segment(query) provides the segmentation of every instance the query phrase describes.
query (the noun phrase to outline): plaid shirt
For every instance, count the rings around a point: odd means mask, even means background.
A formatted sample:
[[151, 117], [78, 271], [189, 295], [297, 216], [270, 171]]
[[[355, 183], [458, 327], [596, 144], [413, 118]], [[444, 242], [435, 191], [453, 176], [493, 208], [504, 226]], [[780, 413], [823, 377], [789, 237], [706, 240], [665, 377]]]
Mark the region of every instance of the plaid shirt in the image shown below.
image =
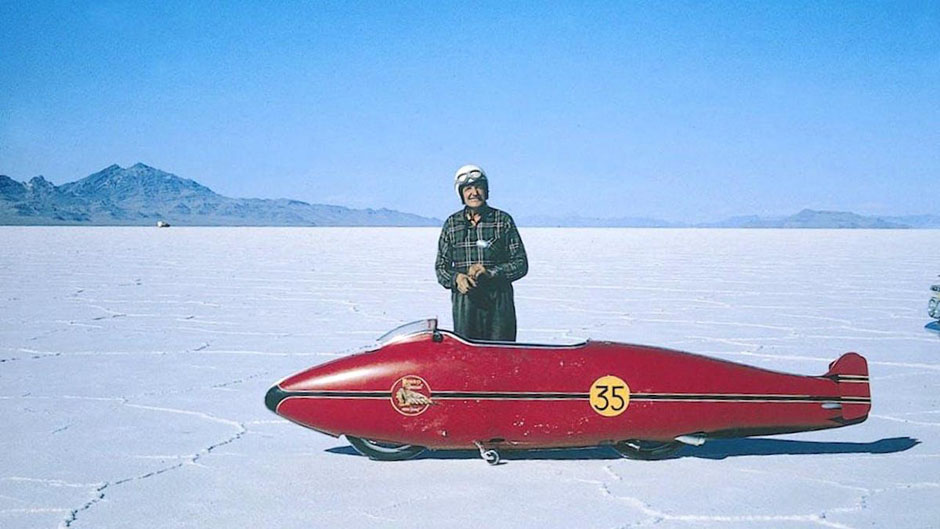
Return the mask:
[[528, 264], [524, 246], [514, 222], [510, 215], [500, 210], [487, 206], [480, 209], [481, 218], [475, 226], [469, 222], [467, 208], [454, 213], [445, 221], [439, 240], [438, 251], [435, 265], [438, 282], [447, 289], [454, 289], [457, 272], [465, 273], [473, 263], [482, 263], [491, 277], [504, 279], [507, 283], [522, 278], [527, 272]]

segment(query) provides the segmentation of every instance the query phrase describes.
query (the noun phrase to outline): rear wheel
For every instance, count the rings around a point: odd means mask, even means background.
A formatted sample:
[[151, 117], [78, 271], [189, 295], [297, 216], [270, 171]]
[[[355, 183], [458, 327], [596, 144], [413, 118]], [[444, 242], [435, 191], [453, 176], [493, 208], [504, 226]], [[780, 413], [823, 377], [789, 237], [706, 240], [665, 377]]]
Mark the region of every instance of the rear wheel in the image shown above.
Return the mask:
[[346, 438], [356, 451], [374, 460], [389, 461], [394, 461], [411, 459], [426, 450], [425, 447], [413, 445], [404, 445], [371, 440], [346, 435]]
[[653, 460], [666, 458], [673, 455], [681, 448], [681, 444], [677, 442], [647, 441], [642, 440], [626, 440], [614, 444], [613, 448], [625, 458], [644, 460]]

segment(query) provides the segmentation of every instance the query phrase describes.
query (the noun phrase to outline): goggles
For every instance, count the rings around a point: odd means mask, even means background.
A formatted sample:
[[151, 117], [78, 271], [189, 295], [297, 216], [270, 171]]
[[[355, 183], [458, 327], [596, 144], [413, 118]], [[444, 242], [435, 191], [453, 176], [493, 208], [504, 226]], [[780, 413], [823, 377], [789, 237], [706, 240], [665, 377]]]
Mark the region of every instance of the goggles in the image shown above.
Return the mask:
[[473, 182], [483, 177], [483, 173], [478, 170], [472, 170], [470, 171], [459, 175], [454, 179], [458, 185], [461, 185]]

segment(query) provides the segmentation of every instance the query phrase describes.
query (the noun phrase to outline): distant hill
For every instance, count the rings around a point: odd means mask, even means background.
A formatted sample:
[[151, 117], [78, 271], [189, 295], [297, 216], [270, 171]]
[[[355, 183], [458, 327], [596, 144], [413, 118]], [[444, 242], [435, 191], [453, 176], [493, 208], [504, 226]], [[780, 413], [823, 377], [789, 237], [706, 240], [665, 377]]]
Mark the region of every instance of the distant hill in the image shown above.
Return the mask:
[[912, 228], [940, 228], [940, 215], [910, 215], [906, 216], [884, 217], [888, 220], [902, 224], [903, 224]]
[[[823, 211], [805, 209], [796, 214], [785, 217], [778, 217], [764, 218], [756, 216], [734, 217], [718, 223], [709, 223], [698, 225], [702, 227], [739, 228], [770, 228], [853, 229], [894, 229], [915, 227], [894, 217], [874, 217], [864, 216], [849, 212]], [[929, 216], [924, 216], [923, 222], [918, 227], [940, 227], [940, 217], [935, 218], [932, 225], [929, 220]]]
[[817, 229], [879, 229], [940, 228], [940, 216], [934, 215], [890, 216], [878, 217], [864, 216], [849, 212], [823, 211], [805, 209], [791, 216], [770, 217], [750, 216], [736, 216], [721, 221], [696, 224], [675, 223], [658, 219], [630, 217], [618, 218], [592, 218], [576, 216], [553, 217], [549, 216], [536, 216], [520, 217], [518, 221], [521, 226], [540, 227], [632, 227], [639, 228], [662, 227], [689, 228], [736, 228]]
[[160, 220], [176, 225], [220, 226], [441, 226], [441, 220], [385, 209], [352, 209], [334, 205], [314, 204], [288, 199], [242, 199], [225, 197], [196, 182], [139, 163], [127, 168], [113, 165], [78, 181], [56, 186], [39, 176], [25, 182], [18, 182], [0, 174], [0, 224], [11, 225], [154, 225]]

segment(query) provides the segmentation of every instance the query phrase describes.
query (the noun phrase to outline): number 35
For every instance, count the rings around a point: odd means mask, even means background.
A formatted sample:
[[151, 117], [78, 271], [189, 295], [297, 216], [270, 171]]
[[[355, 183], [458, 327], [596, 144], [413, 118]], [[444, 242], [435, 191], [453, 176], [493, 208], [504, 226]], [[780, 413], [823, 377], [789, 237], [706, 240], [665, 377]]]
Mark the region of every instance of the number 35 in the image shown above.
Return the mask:
[[608, 375], [595, 381], [591, 388], [590, 395], [590, 402], [593, 409], [601, 415], [609, 417], [618, 415], [624, 411], [629, 403], [629, 388], [623, 380], [613, 375]]

